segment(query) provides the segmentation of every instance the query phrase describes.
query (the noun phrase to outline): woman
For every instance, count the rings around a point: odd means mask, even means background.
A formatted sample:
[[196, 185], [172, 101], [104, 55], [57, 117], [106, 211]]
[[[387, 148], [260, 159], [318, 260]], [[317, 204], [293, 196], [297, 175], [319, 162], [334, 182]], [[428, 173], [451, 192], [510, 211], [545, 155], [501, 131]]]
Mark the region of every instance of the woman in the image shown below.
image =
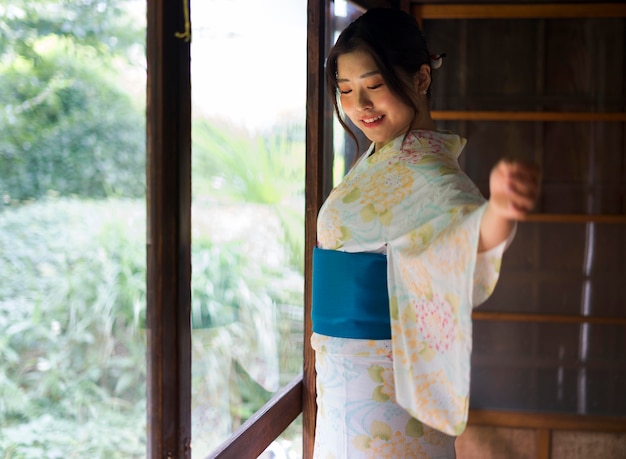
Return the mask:
[[437, 131], [429, 112], [428, 93], [431, 82], [431, 57], [417, 22], [409, 15], [395, 9], [371, 9], [352, 23], [339, 37], [327, 60], [326, 75], [334, 105], [344, 127], [356, 139], [345, 124], [345, 116], [373, 142], [321, 208], [318, 221], [318, 245], [314, 254], [312, 345], [316, 352], [318, 418], [316, 425], [315, 458], [455, 458], [454, 438], [463, 431], [467, 419], [471, 341], [471, 309], [485, 300], [495, 287], [502, 254], [512, 238], [516, 220], [523, 219], [536, 203], [539, 186], [539, 168], [518, 162], [500, 161], [490, 175], [490, 201], [485, 201], [469, 178], [459, 169], [457, 158], [466, 142], [457, 135]]

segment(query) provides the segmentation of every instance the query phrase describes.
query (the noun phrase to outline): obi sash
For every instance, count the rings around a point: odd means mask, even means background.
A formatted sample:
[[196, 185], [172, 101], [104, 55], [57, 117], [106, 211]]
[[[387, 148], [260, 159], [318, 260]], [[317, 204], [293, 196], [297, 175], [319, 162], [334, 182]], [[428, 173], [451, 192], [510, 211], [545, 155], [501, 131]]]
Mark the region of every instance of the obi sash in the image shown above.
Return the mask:
[[387, 285], [387, 258], [385, 254], [371, 253], [352, 253], [316, 248], [313, 253], [312, 313], [313, 331], [323, 335], [344, 338], [383, 340], [381, 339], [391, 339], [391, 333], [388, 290]]

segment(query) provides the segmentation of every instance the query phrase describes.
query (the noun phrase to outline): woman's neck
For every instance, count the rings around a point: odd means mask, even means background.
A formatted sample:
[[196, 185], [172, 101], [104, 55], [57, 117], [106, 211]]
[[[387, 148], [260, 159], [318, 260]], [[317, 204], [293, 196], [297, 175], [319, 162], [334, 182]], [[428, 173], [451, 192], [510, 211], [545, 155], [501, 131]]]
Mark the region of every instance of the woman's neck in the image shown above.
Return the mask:
[[429, 108], [424, 108], [418, 112], [417, 116], [411, 125], [410, 130], [437, 130], [434, 122], [431, 116]]

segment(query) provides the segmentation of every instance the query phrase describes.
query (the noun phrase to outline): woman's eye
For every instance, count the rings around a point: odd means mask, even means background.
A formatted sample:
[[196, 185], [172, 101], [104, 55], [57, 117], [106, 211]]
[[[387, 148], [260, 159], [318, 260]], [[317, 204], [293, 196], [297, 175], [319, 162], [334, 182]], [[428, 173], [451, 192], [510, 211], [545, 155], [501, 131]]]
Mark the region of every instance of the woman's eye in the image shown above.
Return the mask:
[[379, 88], [383, 86], [383, 83], [379, 83], [368, 87], [368, 89], [372, 90], [375, 89]]
[[342, 90], [341, 89], [339, 90], [340, 94], [348, 94], [352, 92], [352, 91], [353, 90], [349, 89]]

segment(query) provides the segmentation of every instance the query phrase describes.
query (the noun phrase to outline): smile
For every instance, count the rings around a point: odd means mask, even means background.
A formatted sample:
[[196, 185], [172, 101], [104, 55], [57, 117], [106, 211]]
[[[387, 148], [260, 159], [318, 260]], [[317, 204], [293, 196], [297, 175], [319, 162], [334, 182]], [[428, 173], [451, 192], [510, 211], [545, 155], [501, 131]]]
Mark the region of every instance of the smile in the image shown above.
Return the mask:
[[376, 122], [382, 119], [383, 117], [383, 115], [378, 115], [380, 116], [364, 119], [361, 120], [361, 121], [366, 124], [371, 124]]

